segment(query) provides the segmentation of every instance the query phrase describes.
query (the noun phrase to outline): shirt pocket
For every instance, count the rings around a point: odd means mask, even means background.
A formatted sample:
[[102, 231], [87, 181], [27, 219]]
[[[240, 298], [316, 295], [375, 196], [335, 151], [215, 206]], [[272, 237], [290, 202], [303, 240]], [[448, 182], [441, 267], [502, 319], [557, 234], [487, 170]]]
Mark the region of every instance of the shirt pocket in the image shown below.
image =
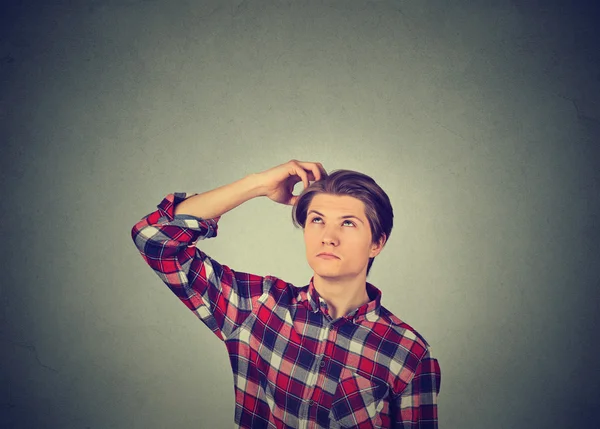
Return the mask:
[[377, 428], [381, 427], [381, 418], [380, 413], [383, 409], [388, 390], [387, 384], [358, 373], [354, 369], [343, 368], [340, 374], [339, 382], [332, 400], [330, 418], [340, 426], [347, 428]]

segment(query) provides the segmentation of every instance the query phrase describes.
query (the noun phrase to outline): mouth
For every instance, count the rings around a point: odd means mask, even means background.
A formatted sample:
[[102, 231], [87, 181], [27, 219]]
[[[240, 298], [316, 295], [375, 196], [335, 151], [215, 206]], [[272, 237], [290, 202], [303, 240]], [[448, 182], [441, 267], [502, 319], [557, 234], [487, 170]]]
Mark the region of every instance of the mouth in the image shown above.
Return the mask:
[[325, 259], [338, 259], [340, 258], [332, 254], [328, 253], [321, 253], [317, 255], [317, 257]]

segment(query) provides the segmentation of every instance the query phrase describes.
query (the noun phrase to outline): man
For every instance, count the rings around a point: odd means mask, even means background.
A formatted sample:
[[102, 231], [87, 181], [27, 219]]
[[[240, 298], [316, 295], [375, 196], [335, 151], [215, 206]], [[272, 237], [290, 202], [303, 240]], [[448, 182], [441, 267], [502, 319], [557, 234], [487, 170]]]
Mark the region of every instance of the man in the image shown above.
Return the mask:
[[[235, 421], [239, 428], [437, 428], [437, 397], [440, 386], [440, 368], [427, 343], [415, 330], [380, 305], [381, 292], [365, 280], [375, 257], [381, 252], [391, 233], [393, 214], [387, 194], [368, 175], [341, 169], [328, 175], [321, 164], [292, 160], [286, 163], [199, 195], [170, 194], [158, 205], [158, 210], [146, 216], [132, 228], [132, 237], [144, 259], [183, 303], [191, 310], [226, 344], [234, 376], [236, 405]], [[217, 236], [217, 223], [223, 214], [250, 199], [263, 195], [278, 203], [292, 205], [294, 224], [303, 227], [307, 259], [314, 273], [307, 286], [297, 287], [273, 276], [264, 277], [236, 271], [215, 261], [195, 246], [198, 240]], [[300, 196], [292, 195], [294, 184], [303, 181], [304, 190]]]

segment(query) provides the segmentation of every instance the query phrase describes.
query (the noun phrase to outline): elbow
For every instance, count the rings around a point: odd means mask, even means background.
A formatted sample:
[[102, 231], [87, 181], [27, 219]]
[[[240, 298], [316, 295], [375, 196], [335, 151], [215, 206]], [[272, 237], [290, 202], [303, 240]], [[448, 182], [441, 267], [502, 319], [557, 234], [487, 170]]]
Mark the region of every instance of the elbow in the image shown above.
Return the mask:
[[144, 249], [146, 249], [148, 244], [149, 240], [154, 234], [150, 233], [150, 228], [153, 228], [146, 219], [142, 219], [135, 224], [131, 229], [131, 238], [135, 245], [141, 253], [144, 253]]
[[172, 239], [170, 235], [161, 229], [149, 223], [144, 218], [132, 227], [131, 232], [132, 239], [135, 245], [144, 258], [149, 258], [153, 260], [159, 261], [178, 257], [180, 253], [188, 247], [186, 242]]

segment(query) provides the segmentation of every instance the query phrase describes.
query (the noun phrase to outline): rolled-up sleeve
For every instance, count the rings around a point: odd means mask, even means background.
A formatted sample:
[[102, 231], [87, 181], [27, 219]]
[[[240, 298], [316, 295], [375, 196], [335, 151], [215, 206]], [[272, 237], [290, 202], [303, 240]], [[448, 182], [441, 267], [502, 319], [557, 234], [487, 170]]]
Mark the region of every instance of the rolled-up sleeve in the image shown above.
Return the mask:
[[395, 397], [395, 428], [408, 429], [438, 429], [438, 420], [437, 401], [441, 383], [441, 373], [439, 364], [437, 360], [431, 356], [429, 348], [420, 361], [415, 371], [414, 376], [403, 391]]
[[177, 297], [222, 340], [226, 340], [251, 312], [253, 304], [263, 293], [268, 284], [268, 278], [247, 273], [237, 272], [213, 259], [196, 247], [197, 241], [217, 236], [219, 217], [212, 219], [202, 219], [187, 215], [174, 215], [176, 204], [196, 194], [174, 193], [166, 196], [157, 207], [157, 210], [144, 217], [134, 225], [131, 231], [132, 238], [141, 255], [146, 262]]

